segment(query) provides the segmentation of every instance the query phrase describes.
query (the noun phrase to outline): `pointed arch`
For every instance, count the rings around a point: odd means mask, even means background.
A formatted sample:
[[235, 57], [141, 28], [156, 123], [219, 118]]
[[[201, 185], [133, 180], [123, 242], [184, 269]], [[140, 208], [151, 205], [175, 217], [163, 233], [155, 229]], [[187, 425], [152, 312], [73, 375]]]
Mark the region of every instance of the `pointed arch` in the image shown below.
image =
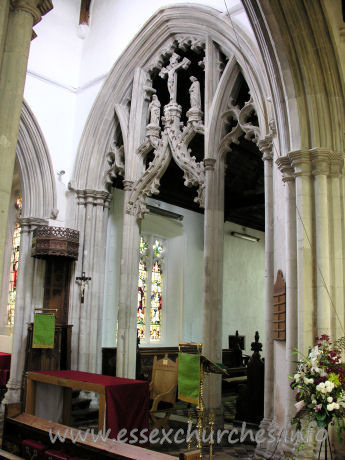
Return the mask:
[[[94, 105], [87, 122], [82, 136], [75, 164], [71, 186], [75, 189], [88, 189], [103, 190], [105, 186], [102, 180], [104, 176], [105, 157], [110, 148], [115, 129], [114, 114], [114, 108], [120, 106], [127, 107], [131, 97], [131, 90], [135, 69], [139, 66], [145, 70], [151, 69], [161, 65], [164, 52], [172, 48], [177, 35], [181, 35], [206, 40], [210, 39], [218, 45], [230, 60], [233, 55], [239, 65], [248, 84], [255, 105], [263, 137], [268, 131], [269, 116], [266, 107], [266, 98], [269, 94], [267, 79], [263, 63], [254, 43], [242, 30], [227, 17], [213, 8], [197, 5], [178, 5], [161, 9], [148, 21], [115, 64]], [[126, 129], [121, 122], [122, 130]]]
[[56, 188], [53, 168], [51, 163], [49, 151], [37, 121], [25, 100], [22, 107], [19, 129], [17, 149], [16, 153], [18, 162], [21, 186], [21, 190], [23, 202], [22, 217], [33, 217], [43, 219], [53, 218], [56, 214]]

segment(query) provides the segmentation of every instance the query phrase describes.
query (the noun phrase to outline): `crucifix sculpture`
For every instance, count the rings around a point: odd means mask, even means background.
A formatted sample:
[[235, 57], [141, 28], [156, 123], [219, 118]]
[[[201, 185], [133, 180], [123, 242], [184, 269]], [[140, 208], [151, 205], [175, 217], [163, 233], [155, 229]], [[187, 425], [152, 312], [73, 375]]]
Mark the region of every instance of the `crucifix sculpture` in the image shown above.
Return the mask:
[[168, 77], [168, 89], [170, 96], [170, 102], [176, 102], [177, 90], [177, 71], [181, 69], [187, 69], [191, 63], [190, 59], [184, 58], [180, 63], [179, 61], [180, 57], [177, 53], [173, 53], [169, 60], [169, 64], [166, 68], [162, 68], [159, 74], [160, 78], [164, 78]]
[[85, 276], [85, 272], [82, 272], [82, 276], [80, 277], [76, 277], [76, 282], [80, 285], [80, 289], [81, 303], [84, 303], [85, 288], [88, 284], [88, 280], [89, 282], [92, 278], [91, 277], [87, 277]]
[[[168, 77], [167, 85], [170, 96], [170, 102], [163, 107], [164, 116], [160, 118], [160, 102], [157, 95], [153, 94], [151, 102], [148, 108], [150, 115], [150, 122], [146, 128], [146, 136], [145, 140], [138, 149], [138, 154], [145, 158], [150, 151], [154, 149], [154, 157], [142, 175], [134, 184], [127, 206], [127, 212], [134, 215], [141, 219], [147, 211], [145, 198], [159, 193], [160, 179], [166, 170], [172, 158], [175, 162], [184, 172], [184, 185], [198, 187], [197, 196], [194, 201], [203, 207], [204, 202], [205, 175], [203, 162], [196, 161], [196, 157], [191, 155], [190, 143], [196, 133], [204, 135], [204, 126], [202, 121], [201, 98], [200, 84], [197, 78], [193, 76], [190, 77], [191, 84], [189, 91], [191, 108], [186, 112], [187, 124], [181, 123], [182, 106], [177, 103], [177, 72], [181, 69], [188, 69], [191, 63], [190, 59], [184, 58], [173, 52], [167, 66], [161, 69], [159, 76], [164, 79]], [[159, 127], [161, 119], [163, 128]], [[180, 90], [186, 92], [184, 87]]]

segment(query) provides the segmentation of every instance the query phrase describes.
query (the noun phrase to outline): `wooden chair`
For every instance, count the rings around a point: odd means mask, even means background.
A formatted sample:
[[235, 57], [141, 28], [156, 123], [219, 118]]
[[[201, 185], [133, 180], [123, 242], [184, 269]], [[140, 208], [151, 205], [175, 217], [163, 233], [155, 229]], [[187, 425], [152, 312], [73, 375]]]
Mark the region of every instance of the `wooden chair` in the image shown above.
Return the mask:
[[177, 382], [177, 378], [178, 372], [177, 363], [169, 359], [167, 355], [163, 359], [157, 360], [157, 356], [154, 357], [152, 372], [152, 379], [149, 386], [150, 392], [150, 399], [152, 404], [149, 412], [153, 427], [158, 428], [162, 427], [169, 428], [168, 419], [176, 402]]

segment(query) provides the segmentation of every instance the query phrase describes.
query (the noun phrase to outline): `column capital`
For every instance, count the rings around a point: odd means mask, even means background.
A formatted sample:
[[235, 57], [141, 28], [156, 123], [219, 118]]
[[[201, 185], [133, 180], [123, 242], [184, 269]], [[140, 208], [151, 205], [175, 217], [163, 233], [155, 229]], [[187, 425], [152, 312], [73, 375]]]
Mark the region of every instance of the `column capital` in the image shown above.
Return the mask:
[[283, 156], [285, 157], [279, 157], [276, 161], [276, 163], [278, 167], [282, 174], [283, 178], [282, 177], [283, 182], [294, 181], [295, 179], [294, 173], [294, 169], [292, 166], [290, 158], [287, 156]]
[[331, 152], [330, 155], [330, 176], [333, 177], [337, 177], [341, 176], [344, 165], [344, 153], [338, 152]]
[[14, 10], [23, 11], [32, 15], [33, 19], [33, 25], [37, 24], [41, 20], [42, 16], [49, 12], [53, 8], [53, 4], [51, 0], [11, 0], [11, 6]]
[[45, 219], [34, 217], [23, 217], [19, 219], [19, 225], [20, 223], [22, 233], [27, 233], [32, 231], [37, 227], [45, 225], [48, 225], [48, 221]]
[[96, 206], [104, 206], [109, 202], [111, 198], [111, 194], [109, 192], [102, 190], [84, 189], [82, 190], [78, 189], [80, 190], [75, 190], [77, 196], [78, 204], [81, 205], [90, 204]]
[[310, 154], [309, 150], [298, 150], [294, 151], [288, 153], [288, 158], [290, 159], [292, 167], [294, 168], [294, 177], [307, 176], [311, 176], [311, 161]]
[[133, 181], [126, 179], [124, 180], [123, 181], [124, 190], [126, 191], [131, 191], [133, 188], [134, 181]]
[[258, 145], [258, 147], [263, 154], [262, 159], [264, 161], [272, 161], [273, 159], [273, 149], [272, 134], [267, 134], [264, 139], [259, 140]]
[[206, 171], [213, 171], [215, 166], [216, 160], [215, 158], [205, 158], [203, 161], [205, 168]]
[[310, 150], [310, 154], [312, 166], [312, 174], [313, 176], [322, 175], [329, 175], [330, 169], [330, 154], [331, 152], [327, 149], [317, 148], [315, 148]]

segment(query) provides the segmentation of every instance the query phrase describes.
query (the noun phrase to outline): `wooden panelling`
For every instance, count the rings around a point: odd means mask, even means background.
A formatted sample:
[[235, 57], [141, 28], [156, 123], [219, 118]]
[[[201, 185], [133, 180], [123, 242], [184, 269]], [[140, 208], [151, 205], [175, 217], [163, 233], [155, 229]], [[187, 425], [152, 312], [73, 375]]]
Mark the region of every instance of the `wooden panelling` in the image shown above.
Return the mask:
[[276, 281], [274, 286], [273, 297], [273, 340], [286, 341], [286, 284], [283, 277], [282, 271], [278, 269]]

